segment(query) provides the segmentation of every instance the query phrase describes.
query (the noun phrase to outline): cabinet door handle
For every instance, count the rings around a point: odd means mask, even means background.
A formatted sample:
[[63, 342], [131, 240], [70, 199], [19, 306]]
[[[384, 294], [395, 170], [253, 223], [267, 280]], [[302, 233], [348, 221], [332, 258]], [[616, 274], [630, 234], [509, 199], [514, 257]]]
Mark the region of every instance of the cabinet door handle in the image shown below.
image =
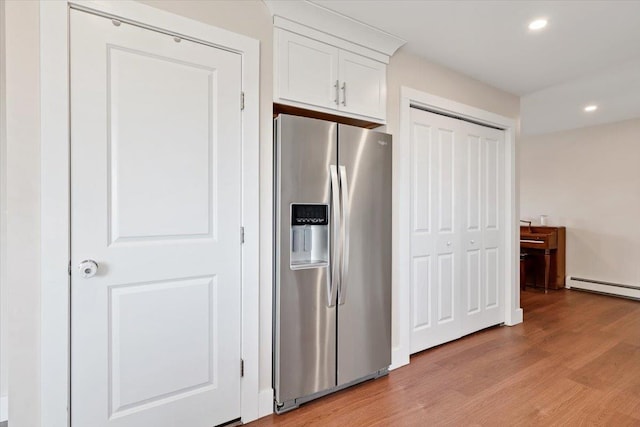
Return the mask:
[[335, 101], [336, 105], [339, 105], [339, 80], [336, 80], [334, 87], [335, 89], [335, 98], [334, 103]]
[[342, 103], [344, 107], [345, 106], [347, 105], [346, 100], [346, 82], [343, 82], [342, 88], [341, 88], [343, 92], [343, 99]]

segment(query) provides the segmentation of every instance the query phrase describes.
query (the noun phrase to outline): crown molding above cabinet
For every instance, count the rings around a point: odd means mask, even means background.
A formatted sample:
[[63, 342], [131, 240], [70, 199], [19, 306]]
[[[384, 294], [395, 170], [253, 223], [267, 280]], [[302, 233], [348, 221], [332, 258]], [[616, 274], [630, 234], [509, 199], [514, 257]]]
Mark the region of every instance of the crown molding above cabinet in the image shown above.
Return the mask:
[[393, 55], [397, 49], [407, 42], [398, 37], [308, 1], [264, 0], [274, 18], [274, 23], [276, 27], [287, 24], [276, 23], [275, 17], [279, 17], [326, 34], [350, 43], [362, 46], [381, 53], [389, 57]]
[[274, 102], [280, 104], [382, 124], [386, 124], [386, 68], [390, 57], [405, 41], [397, 37], [307, 1], [264, 0], [273, 15], [274, 29]]

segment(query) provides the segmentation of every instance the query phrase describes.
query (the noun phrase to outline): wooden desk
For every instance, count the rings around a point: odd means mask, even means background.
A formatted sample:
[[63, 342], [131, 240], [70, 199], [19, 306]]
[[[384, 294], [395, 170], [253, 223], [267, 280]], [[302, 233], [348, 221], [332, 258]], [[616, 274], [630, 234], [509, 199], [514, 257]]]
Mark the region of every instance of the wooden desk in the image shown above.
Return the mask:
[[[566, 227], [533, 226], [520, 226], [520, 243], [521, 253], [527, 253], [532, 261], [530, 264], [536, 265], [535, 259], [543, 257], [544, 283], [545, 293], [549, 288], [558, 289], [565, 287], [565, 271], [566, 253], [565, 249], [566, 239]], [[535, 272], [537, 268], [530, 269]]]

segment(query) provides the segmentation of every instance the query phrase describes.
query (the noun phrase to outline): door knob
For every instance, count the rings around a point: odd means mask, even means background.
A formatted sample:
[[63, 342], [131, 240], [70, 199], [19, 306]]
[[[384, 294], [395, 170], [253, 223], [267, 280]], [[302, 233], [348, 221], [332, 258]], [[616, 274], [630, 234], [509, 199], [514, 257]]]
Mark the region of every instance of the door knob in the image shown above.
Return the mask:
[[96, 274], [98, 270], [98, 263], [93, 260], [85, 260], [80, 263], [80, 264], [78, 268], [83, 278], [90, 278], [96, 275]]
[[475, 240], [471, 240], [470, 242], [471, 244], [475, 244]]
[[450, 246], [451, 244], [451, 243], [449, 240], [446, 244], [448, 245], [446, 246]]

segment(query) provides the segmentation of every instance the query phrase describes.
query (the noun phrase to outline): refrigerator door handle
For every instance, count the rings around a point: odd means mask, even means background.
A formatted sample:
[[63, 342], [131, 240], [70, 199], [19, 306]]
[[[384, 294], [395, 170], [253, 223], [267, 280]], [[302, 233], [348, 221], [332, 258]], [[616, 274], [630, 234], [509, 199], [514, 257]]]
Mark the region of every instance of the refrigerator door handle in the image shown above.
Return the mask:
[[331, 208], [333, 220], [331, 237], [333, 248], [330, 261], [331, 267], [327, 299], [328, 298], [327, 306], [331, 307], [335, 306], [338, 287], [340, 283], [340, 273], [339, 269], [340, 265], [341, 239], [341, 219], [340, 188], [337, 167], [334, 165], [330, 165], [332, 204]]
[[342, 201], [341, 199], [343, 216], [342, 221], [342, 260], [341, 277], [338, 294], [338, 304], [343, 305], [345, 302], [348, 281], [346, 279], [349, 267], [349, 242], [350, 238], [349, 227], [350, 218], [349, 199], [349, 193], [347, 175], [345, 166], [340, 165], [339, 167]]

